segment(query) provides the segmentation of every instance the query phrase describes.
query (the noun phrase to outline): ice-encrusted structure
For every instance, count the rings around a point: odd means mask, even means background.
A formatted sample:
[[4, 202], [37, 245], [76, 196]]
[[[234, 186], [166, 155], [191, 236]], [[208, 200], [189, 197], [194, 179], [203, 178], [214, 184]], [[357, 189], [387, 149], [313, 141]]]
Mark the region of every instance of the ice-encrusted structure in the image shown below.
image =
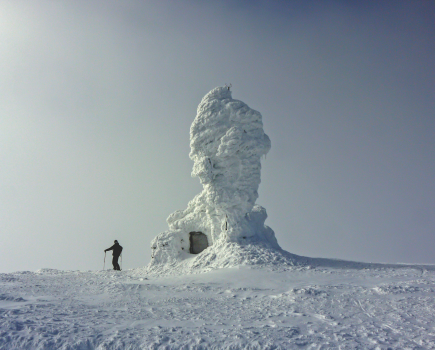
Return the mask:
[[[258, 194], [258, 188], [260, 183], [261, 157], [267, 154], [271, 146], [270, 138], [264, 133], [261, 114], [240, 101], [232, 99], [231, 92], [227, 87], [218, 87], [207, 93], [198, 106], [197, 113], [190, 130], [190, 157], [194, 162], [192, 176], [198, 177], [204, 189], [188, 203], [187, 209], [174, 212], [166, 219], [170, 230], [160, 233], [151, 243], [153, 258], [150, 265], [173, 263], [192, 257], [198, 258], [205, 254], [219, 255], [219, 251], [232, 247], [259, 244], [263, 247], [280, 250], [272, 229], [264, 225], [267, 216], [265, 208], [255, 204]], [[206, 247], [205, 251], [196, 255]]]

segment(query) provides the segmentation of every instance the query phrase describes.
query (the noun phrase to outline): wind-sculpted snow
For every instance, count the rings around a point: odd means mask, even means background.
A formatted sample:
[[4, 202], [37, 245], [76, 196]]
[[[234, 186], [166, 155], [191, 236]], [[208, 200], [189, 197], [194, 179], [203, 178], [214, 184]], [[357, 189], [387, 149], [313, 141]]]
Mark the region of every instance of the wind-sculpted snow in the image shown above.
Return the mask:
[[280, 249], [272, 248], [257, 242], [254, 244], [247, 244], [241, 245], [234, 242], [218, 242], [193, 258], [187, 259], [171, 264], [153, 264], [144, 269], [149, 275], [164, 275], [169, 276], [183, 274], [195, 274], [207, 272], [221, 268], [228, 268], [248, 265], [253, 266], [266, 266], [272, 269], [279, 269], [283, 267], [298, 266], [307, 266], [308, 260]]
[[198, 107], [196, 117], [191, 125], [190, 136], [190, 157], [194, 162], [192, 176], [198, 177], [204, 190], [188, 203], [188, 209], [177, 211], [167, 218], [169, 230], [160, 234], [152, 241], [153, 257], [150, 268], [163, 264], [173, 264], [188, 258], [195, 258], [189, 253], [191, 249], [190, 232], [206, 234], [208, 247], [214, 247], [213, 252], [218, 260], [224, 252], [218, 249], [230, 242], [235, 243], [239, 246], [258, 244], [274, 249], [280, 250], [272, 229], [264, 225], [267, 215], [265, 209], [255, 204], [258, 197], [258, 189], [261, 179], [261, 157], [267, 154], [271, 146], [269, 137], [264, 133], [261, 114], [240, 101], [232, 99], [230, 90], [225, 87], [218, 87], [209, 92], [202, 100]]
[[307, 266], [265, 265], [259, 265], [216, 270], [200, 274], [180, 274], [172, 276], [149, 275], [144, 270], [83, 272], [45, 269], [36, 272], [0, 274], [0, 350], [57, 350], [196, 349], [363, 349], [372, 350], [435, 349], [435, 266], [374, 265], [361, 263], [355, 268], [333, 268]]

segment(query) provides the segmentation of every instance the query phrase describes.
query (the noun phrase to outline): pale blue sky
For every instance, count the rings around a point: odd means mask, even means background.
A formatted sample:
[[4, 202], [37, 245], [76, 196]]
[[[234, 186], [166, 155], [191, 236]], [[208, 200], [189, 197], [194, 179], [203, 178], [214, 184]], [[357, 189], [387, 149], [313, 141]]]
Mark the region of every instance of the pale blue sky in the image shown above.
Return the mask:
[[117, 238], [124, 247], [124, 269], [147, 265], [151, 254], [149, 243], [154, 236], [167, 229], [166, 216], [184, 207], [202, 189], [197, 179], [190, 178], [189, 130], [201, 98], [212, 88], [232, 82], [233, 97], [262, 112], [265, 131], [272, 140], [272, 148], [263, 164], [259, 203], [266, 208], [270, 218], [265, 222], [273, 229], [282, 248], [301, 255], [382, 262], [435, 263], [435, 170], [434, 166], [435, 144], [435, 3], [428, 1], [191, 1], [33, 1], [1, 1], [0, 6], [0, 235], [0, 272], [44, 268], [94, 270], [103, 268], [104, 250]]

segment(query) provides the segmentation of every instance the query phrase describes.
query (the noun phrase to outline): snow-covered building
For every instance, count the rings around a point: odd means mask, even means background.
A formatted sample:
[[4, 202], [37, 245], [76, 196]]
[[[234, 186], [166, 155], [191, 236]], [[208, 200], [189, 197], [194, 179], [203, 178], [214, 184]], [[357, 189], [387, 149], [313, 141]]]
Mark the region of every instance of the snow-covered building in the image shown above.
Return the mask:
[[217, 87], [204, 96], [198, 107], [196, 116], [190, 128], [190, 157], [194, 162], [192, 176], [198, 177], [204, 189], [188, 203], [187, 209], [174, 212], [167, 219], [169, 230], [161, 233], [151, 242], [152, 254], [151, 267], [160, 264], [175, 263], [203, 253], [213, 247], [214, 255], [219, 253], [219, 248], [260, 244], [261, 246], [280, 250], [272, 229], [264, 225], [267, 216], [265, 208], [255, 204], [258, 197], [258, 188], [261, 181], [261, 158], [267, 154], [271, 146], [270, 138], [263, 132], [262, 115], [239, 100], [233, 100], [229, 87]]

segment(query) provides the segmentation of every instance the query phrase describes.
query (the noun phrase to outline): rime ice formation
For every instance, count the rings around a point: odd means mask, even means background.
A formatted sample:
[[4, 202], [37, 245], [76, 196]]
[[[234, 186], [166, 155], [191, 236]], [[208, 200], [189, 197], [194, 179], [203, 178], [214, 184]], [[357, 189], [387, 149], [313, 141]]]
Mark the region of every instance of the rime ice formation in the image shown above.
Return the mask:
[[191, 125], [190, 134], [190, 157], [194, 162], [192, 176], [198, 177], [203, 187], [202, 192], [189, 202], [187, 209], [174, 212], [167, 219], [169, 230], [159, 234], [151, 243], [153, 254], [151, 265], [177, 262], [191, 257], [208, 247], [214, 247], [214, 254], [218, 252], [217, 247], [240, 246], [259, 243], [266, 248], [280, 249], [272, 229], [264, 225], [267, 216], [265, 208], [255, 204], [258, 195], [261, 167], [260, 158], [270, 150], [271, 145], [269, 137], [264, 133], [261, 114], [240, 101], [232, 99], [231, 92], [227, 87], [217, 87], [209, 92], [199, 104], [196, 117]]

